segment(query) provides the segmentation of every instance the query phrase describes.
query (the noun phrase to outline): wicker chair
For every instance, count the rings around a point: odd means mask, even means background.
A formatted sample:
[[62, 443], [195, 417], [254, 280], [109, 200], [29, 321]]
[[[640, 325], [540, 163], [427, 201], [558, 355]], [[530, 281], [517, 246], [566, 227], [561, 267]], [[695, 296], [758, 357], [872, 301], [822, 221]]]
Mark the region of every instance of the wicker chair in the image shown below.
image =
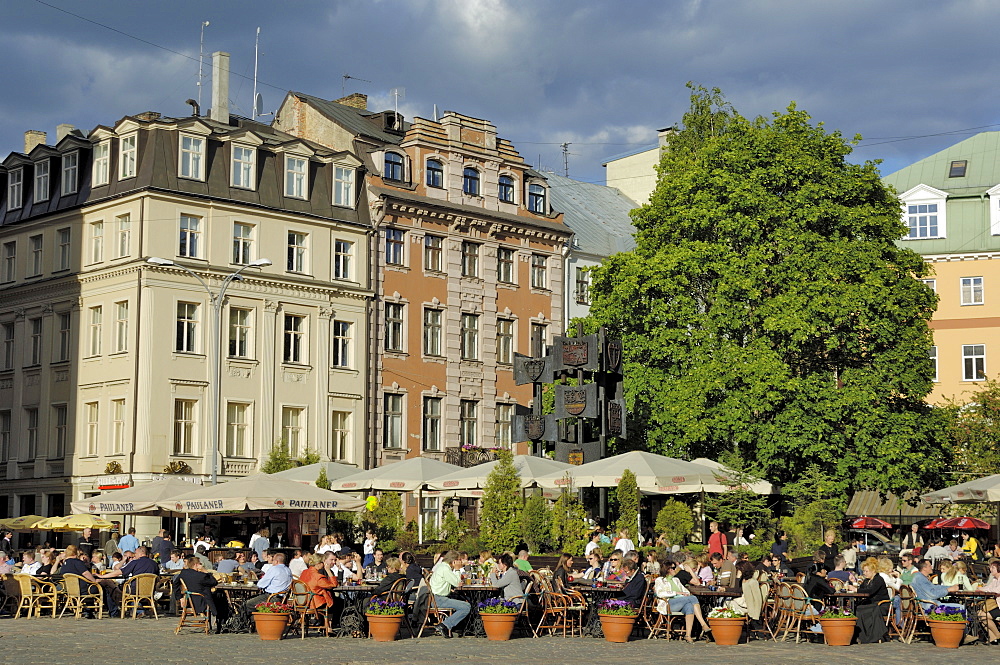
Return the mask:
[[33, 612], [35, 617], [40, 617], [42, 609], [51, 609], [53, 618], [57, 618], [58, 594], [58, 589], [53, 583], [44, 581], [27, 574], [15, 574], [14, 578], [19, 586], [20, 600], [14, 617], [19, 618], [22, 609], [26, 610], [26, 616], [30, 617]]
[[[389, 602], [403, 602], [404, 608], [408, 611], [407, 605], [409, 601], [410, 592], [406, 588], [411, 580], [404, 578], [395, 581], [389, 590], [373, 597], [380, 597]], [[413, 629], [409, 621], [405, 621], [401, 622], [411, 637], [415, 637]]]
[[916, 624], [919, 609], [912, 587], [908, 585], [901, 585], [898, 595], [900, 606], [902, 623], [898, 626], [894, 620], [894, 611], [890, 604], [889, 612], [886, 617], [886, 624], [890, 634], [898, 637], [901, 642], [909, 643], [912, 639]]
[[131, 608], [132, 620], [136, 618], [138, 612], [144, 603], [152, 610], [154, 616], [158, 621], [158, 615], [154, 596], [159, 576], [153, 573], [135, 575], [122, 583], [122, 599], [120, 611], [122, 619], [126, 618], [126, 614]]
[[808, 628], [802, 628], [802, 620], [813, 616], [812, 612], [814, 608], [810, 599], [801, 585], [794, 584], [790, 586], [790, 598], [789, 617], [785, 627], [785, 631], [781, 641], [785, 640], [790, 632], [794, 632], [796, 637], [796, 643], [800, 642], [800, 637], [803, 632], [809, 632]]
[[537, 626], [534, 631], [535, 637], [539, 637], [545, 630], [551, 635], [561, 628], [565, 637], [567, 628], [567, 609], [570, 604], [569, 598], [561, 594], [550, 591], [546, 591], [541, 594], [542, 613]]
[[429, 627], [435, 628], [443, 623], [446, 618], [455, 611], [451, 608], [443, 608], [438, 606], [434, 595], [428, 582], [426, 589], [426, 608], [423, 621], [420, 628], [417, 633], [416, 637], [421, 637], [425, 629]]
[[21, 601], [21, 596], [20, 585], [14, 574], [9, 573], [2, 576], [3, 588], [4, 595], [2, 604], [0, 602], [0, 611], [5, 609], [15, 615], [19, 614], [19, 609]]
[[68, 610], [73, 609], [75, 619], [80, 619], [84, 610], [96, 610], [98, 619], [103, 618], [104, 606], [103, 590], [99, 585], [79, 575], [67, 573], [63, 575], [63, 584], [65, 591], [65, 603], [59, 615], [60, 619]]
[[286, 633], [293, 629], [295, 621], [299, 623], [301, 640], [305, 638], [308, 631], [310, 617], [322, 620], [322, 628], [325, 635], [329, 636], [330, 632], [329, 618], [325, 607], [320, 608], [314, 607], [313, 600], [316, 595], [305, 583], [299, 580], [293, 580], [288, 597], [288, 602], [293, 608], [293, 619], [286, 628]]
[[206, 601], [203, 612], [198, 612], [194, 601], [196, 597], [201, 597], [204, 601], [204, 594], [189, 591], [184, 581], [179, 579], [179, 582], [181, 586], [182, 596], [180, 603], [180, 616], [178, 624], [174, 631], [175, 635], [179, 633], [181, 629], [186, 627], [202, 629], [206, 635], [210, 633], [210, 612]]

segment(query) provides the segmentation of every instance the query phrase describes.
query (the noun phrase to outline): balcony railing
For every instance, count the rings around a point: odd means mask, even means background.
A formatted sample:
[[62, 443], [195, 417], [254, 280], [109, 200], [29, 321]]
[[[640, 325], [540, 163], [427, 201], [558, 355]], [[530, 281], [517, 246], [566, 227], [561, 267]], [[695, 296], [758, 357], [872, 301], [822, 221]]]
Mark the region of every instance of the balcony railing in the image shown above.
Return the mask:
[[254, 473], [257, 463], [256, 461], [237, 461], [225, 460], [224, 462], [223, 475], [242, 476], [246, 476]]
[[445, 462], [463, 467], [471, 467], [480, 464], [493, 461], [497, 459], [498, 450], [494, 449], [475, 448], [467, 449], [460, 447], [450, 447], [445, 449]]

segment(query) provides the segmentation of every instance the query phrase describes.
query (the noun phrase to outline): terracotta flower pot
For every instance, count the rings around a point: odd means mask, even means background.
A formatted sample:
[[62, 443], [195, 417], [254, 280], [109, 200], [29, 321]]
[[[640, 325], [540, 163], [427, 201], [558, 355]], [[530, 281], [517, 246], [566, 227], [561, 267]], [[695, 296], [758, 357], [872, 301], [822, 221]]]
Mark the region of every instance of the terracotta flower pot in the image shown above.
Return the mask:
[[637, 617], [636, 615], [617, 615], [599, 614], [605, 639], [610, 642], [623, 643], [628, 642], [630, 636]]
[[951, 621], [927, 620], [931, 634], [936, 646], [946, 648], [958, 648], [961, 644], [963, 640], [967, 623], [966, 621]]
[[288, 622], [290, 615], [282, 613], [268, 613], [254, 612], [253, 615], [257, 632], [261, 640], [281, 640]]
[[488, 640], [495, 641], [505, 641], [509, 640], [512, 634], [518, 614], [514, 613], [483, 613], [481, 616]]
[[852, 642], [856, 625], [856, 617], [848, 618], [820, 618], [818, 622], [822, 625], [825, 643], [834, 646], [849, 646]]
[[369, 626], [369, 633], [375, 641], [384, 642], [388, 642], [395, 641], [399, 632], [402, 620], [405, 615], [378, 615], [366, 614]]
[[711, 633], [715, 642], [720, 645], [734, 645], [738, 644], [742, 635], [745, 619], [741, 617], [739, 618], [708, 618], [707, 621], [711, 628]]

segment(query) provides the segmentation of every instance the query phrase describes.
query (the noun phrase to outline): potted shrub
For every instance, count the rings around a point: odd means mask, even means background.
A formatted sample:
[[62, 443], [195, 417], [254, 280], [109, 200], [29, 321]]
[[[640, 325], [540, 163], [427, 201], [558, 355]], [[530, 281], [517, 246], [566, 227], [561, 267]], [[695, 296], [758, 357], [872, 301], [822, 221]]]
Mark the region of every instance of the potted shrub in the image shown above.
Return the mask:
[[624, 643], [628, 641], [637, 617], [637, 610], [628, 602], [623, 600], [607, 599], [598, 605], [598, 611], [605, 639], [610, 642]]
[[735, 645], [739, 643], [745, 623], [745, 616], [726, 607], [719, 607], [710, 611], [707, 620], [711, 628], [712, 637], [717, 644], [724, 645]]
[[481, 616], [488, 640], [497, 641], [508, 641], [512, 634], [521, 604], [517, 602], [500, 598], [490, 598], [478, 603], [478, 610]]
[[852, 642], [857, 621], [857, 617], [848, 610], [833, 608], [827, 610], [819, 616], [819, 623], [821, 624], [826, 644], [836, 646], [848, 646]]
[[253, 614], [256, 630], [262, 640], [281, 640], [293, 609], [291, 605], [280, 602], [264, 602], [256, 605]]
[[947, 648], [956, 648], [962, 644], [967, 624], [965, 608], [939, 605], [927, 612], [927, 623], [936, 646]]
[[387, 642], [396, 640], [406, 609], [406, 604], [402, 601], [391, 601], [381, 598], [373, 598], [370, 602], [366, 611], [366, 615], [369, 626], [369, 633], [375, 641]]

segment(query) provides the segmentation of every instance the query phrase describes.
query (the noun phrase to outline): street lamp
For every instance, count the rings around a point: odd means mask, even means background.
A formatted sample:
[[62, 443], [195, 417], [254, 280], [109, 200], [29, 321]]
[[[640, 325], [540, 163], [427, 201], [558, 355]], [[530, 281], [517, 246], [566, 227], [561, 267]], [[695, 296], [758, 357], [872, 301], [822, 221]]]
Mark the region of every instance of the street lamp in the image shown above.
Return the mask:
[[209, 365], [212, 369], [213, 375], [210, 404], [211, 414], [211, 485], [217, 484], [218, 468], [220, 418], [222, 353], [220, 348], [222, 343], [222, 307], [228, 286], [235, 280], [240, 279], [240, 273], [249, 268], [262, 268], [273, 264], [269, 259], [263, 258], [250, 262], [224, 278], [218, 293], [214, 294], [210, 287], [198, 274], [186, 267], [171, 260], [158, 257], [148, 257], [146, 263], [157, 266], [179, 268], [194, 277], [204, 288], [208, 294], [212, 305], [212, 332], [210, 348], [211, 353]]

